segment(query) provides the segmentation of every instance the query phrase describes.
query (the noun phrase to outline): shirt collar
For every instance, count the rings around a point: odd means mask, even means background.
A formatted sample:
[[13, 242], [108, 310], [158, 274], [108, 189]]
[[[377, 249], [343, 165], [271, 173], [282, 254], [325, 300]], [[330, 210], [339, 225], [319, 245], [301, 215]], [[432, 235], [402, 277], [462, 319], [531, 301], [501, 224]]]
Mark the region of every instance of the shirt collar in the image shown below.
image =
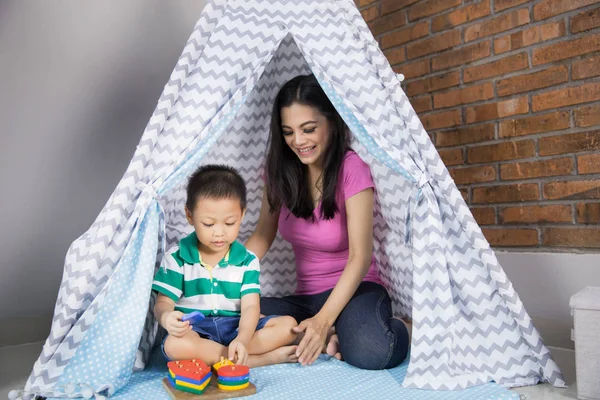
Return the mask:
[[[188, 264], [201, 264], [202, 262], [198, 249], [198, 240], [195, 232], [194, 232], [180, 240], [179, 249], [181, 258]], [[223, 259], [219, 261], [218, 266], [223, 267], [228, 265], [241, 266], [246, 259], [247, 251], [245, 247], [241, 243], [234, 241], [231, 245], [227, 253]]]

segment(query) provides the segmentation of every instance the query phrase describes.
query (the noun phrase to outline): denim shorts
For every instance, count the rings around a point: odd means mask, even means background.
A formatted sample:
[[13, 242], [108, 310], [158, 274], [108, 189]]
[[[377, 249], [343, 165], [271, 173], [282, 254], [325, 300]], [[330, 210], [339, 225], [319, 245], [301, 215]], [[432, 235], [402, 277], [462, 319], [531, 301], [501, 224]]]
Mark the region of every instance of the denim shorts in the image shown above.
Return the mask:
[[[234, 317], [218, 316], [216, 317], [208, 317], [192, 325], [192, 330], [198, 333], [200, 337], [213, 341], [227, 347], [237, 336], [239, 328], [240, 317]], [[277, 317], [277, 315], [271, 315], [259, 319], [256, 329], [257, 331], [263, 328], [270, 319]], [[166, 334], [161, 343], [161, 349], [163, 354], [167, 360], [170, 360], [166, 354], [164, 348], [164, 344], [169, 334]]]

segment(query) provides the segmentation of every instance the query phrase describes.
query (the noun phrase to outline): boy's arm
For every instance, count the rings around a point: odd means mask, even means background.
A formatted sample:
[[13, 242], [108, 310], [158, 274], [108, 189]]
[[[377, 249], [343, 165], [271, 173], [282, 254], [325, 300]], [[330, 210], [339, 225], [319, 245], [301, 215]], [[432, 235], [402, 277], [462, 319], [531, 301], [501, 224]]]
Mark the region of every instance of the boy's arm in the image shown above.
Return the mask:
[[240, 291], [241, 299], [240, 320], [238, 338], [244, 345], [248, 344], [253, 336], [260, 317], [260, 262], [258, 258], [254, 257], [245, 270]]
[[157, 298], [154, 308], [154, 315], [156, 319], [162, 327], [166, 329], [163, 319], [170, 312], [174, 311], [175, 306], [175, 302], [170, 298], [159, 292]]
[[260, 295], [257, 293], [250, 293], [245, 295], [241, 299], [241, 314], [237, 339], [247, 347], [251, 339], [254, 334], [259, 320], [260, 312]]

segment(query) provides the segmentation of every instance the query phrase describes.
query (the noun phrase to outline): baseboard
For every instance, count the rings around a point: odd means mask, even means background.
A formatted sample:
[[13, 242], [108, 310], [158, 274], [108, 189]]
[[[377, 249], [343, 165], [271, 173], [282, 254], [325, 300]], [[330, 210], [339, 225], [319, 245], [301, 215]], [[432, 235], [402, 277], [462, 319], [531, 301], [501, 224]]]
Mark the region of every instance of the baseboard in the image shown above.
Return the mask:
[[38, 316], [10, 318], [0, 320], [0, 348], [4, 347], [44, 341], [49, 334], [52, 320], [52, 314]]

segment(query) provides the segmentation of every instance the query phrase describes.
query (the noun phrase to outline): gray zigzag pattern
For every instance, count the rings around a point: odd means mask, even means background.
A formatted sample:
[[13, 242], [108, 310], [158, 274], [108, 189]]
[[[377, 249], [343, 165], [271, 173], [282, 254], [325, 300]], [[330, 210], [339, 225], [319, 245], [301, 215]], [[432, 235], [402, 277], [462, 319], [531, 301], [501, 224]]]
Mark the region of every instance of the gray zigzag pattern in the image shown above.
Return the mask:
[[[423, 159], [423, 164], [427, 166], [427, 172], [431, 180], [441, 183], [439, 187], [449, 188], [451, 194], [445, 193], [443, 197], [438, 194], [439, 199], [450, 199], [448, 203], [453, 204], [453, 211], [450, 215], [454, 214], [461, 227], [476, 225], [459, 193], [448, 174], [430, 140], [415, 116], [414, 111], [405, 97], [398, 83], [394, 81], [393, 73], [383, 60], [383, 56], [379, 50], [375, 48], [372, 53], [379, 58], [384, 66], [383, 71], [388, 76], [387, 81], [397, 88], [395, 92], [400, 95], [396, 102], [412, 111], [403, 115], [411, 118], [407, 120], [407, 126], [416, 128], [411, 129], [411, 136], [418, 144], [418, 155]], [[465, 242], [476, 243], [483, 243], [489, 248], [479, 229], [463, 230], [455, 230], [453, 238], [458, 237], [457, 232], [462, 236], [471, 233], [471, 237], [466, 238]], [[350, 8], [348, 12], [354, 16], [353, 23], [360, 28], [360, 34], [368, 39], [372, 39], [370, 32], [354, 8]], [[530, 343], [534, 348], [541, 344], [541, 340], [538, 334], [537, 343]], [[549, 366], [548, 371], [558, 372], [558, 369], [554, 366]], [[529, 321], [528, 327], [524, 325], [523, 329], [535, 330]], [[516, 293], [512, 290], [506, 297], [516, 297]], [[560, 379], [552, 382], [561, 385]], [[524, 312], [522, 305], [520, 311]], [[414, 157], [417, 161], [420, 157]], [[434, 185], [434, 191], [438, 188]], [[508, 281], [503, 273], [505, 281]], [[548, 350], [544, 348], [546, 355]], [[446, 242], [453, 242], [451, 239]], [[545, 378], [549, 378], [547, 373]], [[476, 289], [475, 285], [472, 290]]]
[[[370, 166], [377, 187], [374, 234], [374, 247], [381, 277], [390, 292], [396, 315], [412, 316], [415, 326], [412, 356], [405, 386], [430, 389], [459, 389], [493, 379], [507, 386], [546, 380], [556, 385], [564, 384], [562, 376], [480, 230], [362, 17], [351, 0], [318, 2], [311, 0], [221, 0], [208, 2], [160, 98], [125, 174], [90, 229], [72, 244], [67, 254], [51, 332], [26, 386], [26, 391], [54, 394], [53, 387], [102, 306], [106, 286], [131, 237], [131, 230], [154, 192], [143, 187], [152, 182], [156, 189], [206, 134], [223, 111], [248, 93], [249, 97], [229, 126], [200, 163], [226, 162], [238, 168], [249, 185], [249, 210], [239, 238], [245, 240], [255, 227], [262, 195], [262, 174], [272, 100], [281, 85], [295, 75], [312, 71], [338, 94], [380, 148], [418, 181], [423, 174], [427, 181], [420, 191], [414, 184], [379, 161], [363, 144], [355, 143], [355, 149]], [[295, 272], [292, 248], [278, 236], [262, 264], [263, 294], [279, 296], [294, 292]], [[167, 248], [191, 231], [181, 210], [185, 200], [185, 181], [157, 198], [165, 212]], [[157, 333], [150, 303], [134, 368], [143, 368]], [[277, 45], [279, 46], [249, 94], [247, 87]], [[280, 41], [281, 30], [291, 33]]]

